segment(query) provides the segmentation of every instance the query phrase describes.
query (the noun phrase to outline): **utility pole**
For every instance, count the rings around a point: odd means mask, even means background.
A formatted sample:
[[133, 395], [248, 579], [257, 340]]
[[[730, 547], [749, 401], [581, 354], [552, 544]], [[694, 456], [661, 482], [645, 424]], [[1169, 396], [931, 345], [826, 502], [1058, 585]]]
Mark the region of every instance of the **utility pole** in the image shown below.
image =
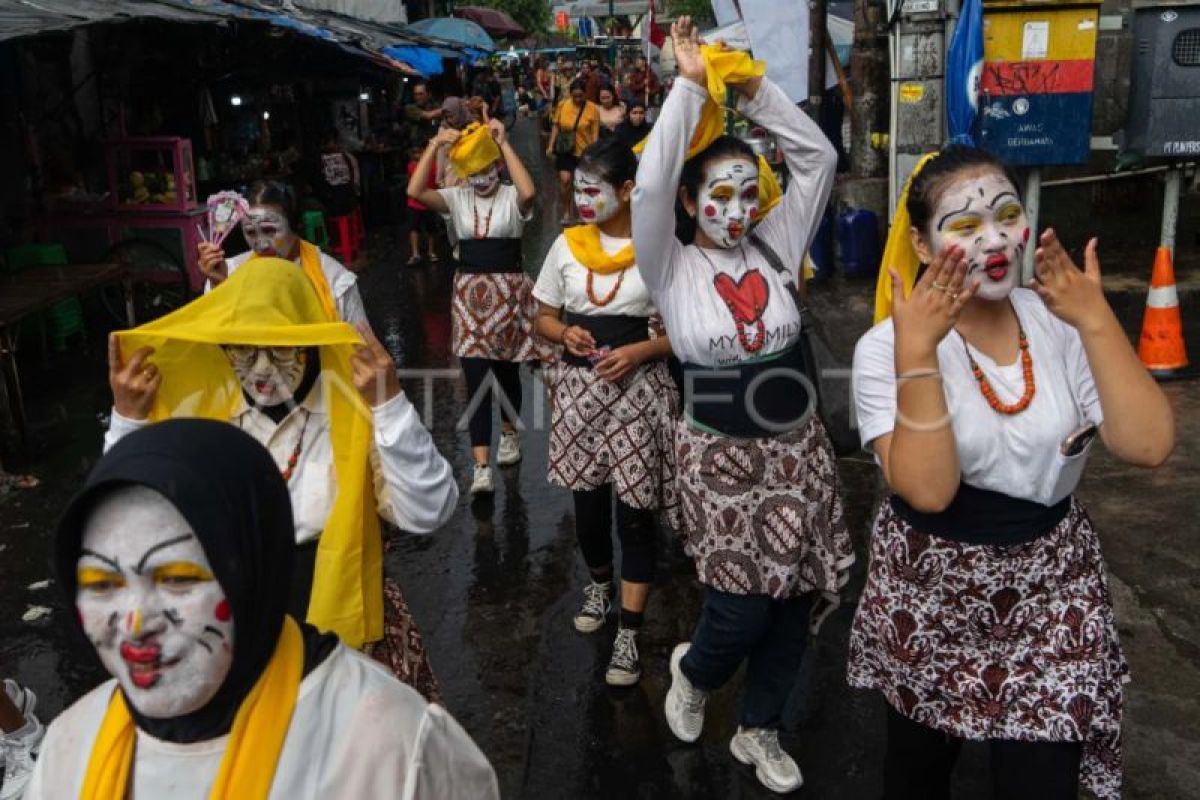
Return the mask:
[[882, 178], [887, 176], [887, 144], [880, 138], [889, 131], [890, 89], [890, 71], [888, 62], [887, 7], [881, 0], [854, 0], [854, 39], [851, 54], [851, 82], [854, 90], [852, 107], [847, 110], [851, 117], [850, 173], [855, 178]]
[[808, 111], [813, 120], [820, 124], [826, 78], [827, 0], [809, 0], [810, 18], [809, 86]]

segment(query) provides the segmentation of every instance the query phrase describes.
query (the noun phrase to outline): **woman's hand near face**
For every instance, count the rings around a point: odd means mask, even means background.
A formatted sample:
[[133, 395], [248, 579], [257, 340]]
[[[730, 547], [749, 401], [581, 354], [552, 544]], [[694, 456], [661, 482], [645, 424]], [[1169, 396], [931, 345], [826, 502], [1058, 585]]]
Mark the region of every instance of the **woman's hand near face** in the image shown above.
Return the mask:
[[356, 327], [365, 341], [365, 345], [356, 345], [351, 359], [352, 377], [356, 387], [368, 405], [373, 408], [383, 405], [400, 394], [402, 390], [395, 367], [394, 361], [366, 323], [359, 323]]
[[507, 141], [507, 133], [503, 122], [497, 119], [493, 119], [488, 122], [488, 127], [492, 137], [497, 146], [502, 148]]
[[447, 127], [442, 127], [438, 132], [434, 138], [433, 143], [439, 146], [446, 145], [451, 146], [455, 144], [461, 136], [461, 132], [453, 128]]
[[210, 242], [200, 242], [197, 247], [198, 257], [198, 266], [200, 270], [208, 279], [210, 283], [214, 287], [224, 281], [228, 276], [228, 268], [223, 250], [218, 246]]
[[700, 51], [701, 43], [698, 31], [690, 16], [682, 16], [671, 25], [671, 33], [678, 72], [680, 76], [702, 86], [707, 85], [706, 68]]
[[148, 360], [154, 352], [154, 348], [144, 347], [136, 351], [127, 364], [122, 363], [120, 346], [116, 336], [110, 335], [108, 341], [109, 380], [116, 413], [127, 419], [141, 421], [148, 418], [162, 380], [162, 375], [157, 366]]
[[1035, 254], [1035, 280], [1032, 285], [1051, 313], [1081, 332], [1102, 326], [1113, 313], [1104, 296], [1098, 254], [1098, 240], [1094, 238], [1087, 243], [1084, 255], [1084, 269], [1080, 270], [1071, 259], [1052, 229], [1048, 229], [1039, 236], [1039, 246]]
[[895, 270], [890, 270], [893, 286], [893, 319], [897, 355], [927, 356], [936, 353], [937, 346], [953, 327], [962, 309], [975, 293], [978, 284], [964, 287], [967, 266], [962, 248], [952, 245], [940, 252], [906, 298], [902, 282]]

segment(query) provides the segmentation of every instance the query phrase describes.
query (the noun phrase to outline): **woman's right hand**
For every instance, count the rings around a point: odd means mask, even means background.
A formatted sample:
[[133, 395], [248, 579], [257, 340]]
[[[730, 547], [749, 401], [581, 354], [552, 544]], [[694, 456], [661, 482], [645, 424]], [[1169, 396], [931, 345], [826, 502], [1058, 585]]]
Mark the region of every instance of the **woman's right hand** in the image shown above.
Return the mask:
[[200, 270], [208, 279], [210, 283], [214, 287], [224, 281], [228, 276], [228, 268], [223, 250], [218, 246], [210, 242], [199, 242], [198, 247], [198, 266]]
[[116, 336], [110, 335], [108, 342], [109, 379], [114, 401], [114, 410], [121, 416], [127, 419], [141, 421], [148, 418], [162, 380], [162, 375], [157, 366], [148, 360], [155, 350], [149, 346], [137, 350], [126, 365], [122, 363], [120, 346]]
[[706, 68], [700, 50], [702, 43], [699, 36], [698, 28], [694, 25], [690, 16], [682, 16], [671, 24], [671, 35], [673, 40], [674, 54], [679, 75], [701, 86], [707, 86]]
[[596, 341], [590, 332], [579, 326], [569, 326], [564, 329], [562, 336], [562, 343], [571, 354], [580, 357], [587, 357], [596, 347]]
[[967, 265], [963, 248], [951, 245], [936, 255], [931, 265], [916, 284], [909, 296], [905, 297], [903, 283], [897, 272], [890, 269], [893, 291], [893, 320], [897, 353], [915, 357], [934, 356], [939, 343], [952, 329], [963, 307], [974, 296], [978, 283], [964, 288]]

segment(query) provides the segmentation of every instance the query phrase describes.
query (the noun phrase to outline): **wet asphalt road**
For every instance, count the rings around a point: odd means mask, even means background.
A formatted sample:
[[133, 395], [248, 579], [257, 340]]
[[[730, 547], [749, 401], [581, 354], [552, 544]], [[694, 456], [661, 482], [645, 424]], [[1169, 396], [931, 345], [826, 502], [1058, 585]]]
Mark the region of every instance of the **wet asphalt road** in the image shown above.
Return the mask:
[[[548, 413], [539, 380], [525, 369], [523, 463], [500, 472], [494, 499], [472, 502], [466, 492], [471, 461], [465, 432], [456, 428], [467, 398], [460, 382], [440, 377], [429, 383], [431, 413], [426, 421], [459, 477], [464, 496], [450, 523], [431, 536], [400, 535], [386, 557], [422, 629], [449, 708], [490, 757], [506, 798], [728, 798], [771, 797], [726, 749], [736, 725], [740, 676], [710, 700], [704, 736], [697, 745], [683, 745], [672, 738], [661, 715], [670, 649], [690, 636], [702, 596], [691, 566], [669, 531], [662, 534], [658, 573], [639, 643], [644, 669], [640, 686], [614, 690], [602, 682], [616, 622], [597, 635], [581, 636], [570, 627], [587, 575], [575, 546], [571, 495], [545, 481]], [[1138, 474], [1098, 457], [1083, 490], [1105, 539], [1124, 641], [1135, 673], [1128, 700], [1127, 798], [1194, 797], [1200, 782], [1200, 593], [1197, 571], [1198, 403], [1183, 383], [1170, 389], [1181, 419], [1181, 447], [1166, 470]], [[31, 468], [45, 481], [42, 488], [0, 498], [0, 676], [13, 676], [37, 690], [46, 720], [104, 676], [89, 650], [71, 635], [54, 587], [30, 588], [48, 576], [51, 521], [98, 454], [101, 432], [96, 416], [109, 406], [101, 345], [92, 343], [90, 353], [71, 353], [30, 367], [30, 406], [35, 409]], [[857, 456], [841, 462], [847, 510], [859, 557], [843, 602], [811, 645], [786, 713], [785, 745], [800, 763], [807, 783], [795, 797], [857, 800], [879, 797], [883, 744], [883, 701], [845, 686], [844, 669], [848, 629], [864, 571], [864, 545], [880, 486], [873, 463]], [[450, 369], [449, 268], [445, 265], [404, 268], [407, 246], [399, 231], [375, 232], [359, 279], [373, 326], [403, 370]], [[524, 237], [528, 271], [535, 273], [556, 232], [552, 179], [528, 125], [515, 139], [540, 184], [539, 211]], [[838, 286], [814, 300], [827, 325], [844, 332], [835, 348], [843, 358], [866, 323], [868, 290]], [[955, 775], [955, 797], [986, 798], [986, 759], [980, 747], [967, 745]], [[424, 403], [426, 382], [410, 374], [404, 383], [420, 407]], [[33, 604], [52, 608], [48, 618], [28, 623], [19, 618]]]

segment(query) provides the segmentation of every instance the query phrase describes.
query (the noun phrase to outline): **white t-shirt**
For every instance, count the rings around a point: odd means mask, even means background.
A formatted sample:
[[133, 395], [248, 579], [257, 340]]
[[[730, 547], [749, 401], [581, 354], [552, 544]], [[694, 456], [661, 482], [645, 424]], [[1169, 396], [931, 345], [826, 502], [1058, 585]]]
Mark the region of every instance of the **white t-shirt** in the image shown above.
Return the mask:
[[[486, 758], [464, 730], [442, 707], [430, 704], [371, 659], [340, 644], [323, 662], [303, 679], [269, 795], [270, 800], [323, 800], [327, 798], [385, 799], [402, 798], [499, 798], [496, 776]], [[117, 682], [111, 679], [82, 697], [50, 724], [25, 795], [25, 800], [60, 800], [79, 797], [94, 741]], [[228, 737], [188, 744], [165, 743], [138, 730], [130, 797], [138, 799], [206, 800], [217, 774]]]
[[470, 186], [460, 186], [438, 190], [449, 210], [450, 221], [461, 240], [471, 240], [477, 227], [484, 238], [520, 238], [525, 224], [532, 219], [532, 205], [527, 213], [522, 214], [516, 188], [511, 184], [502, 184], [490, 198], [479, 198]]
[[[1088, 453], [1068, 459], [1060, 454], [1061, 441], [1088, 421], [1100, 425], [1103, 415], [1093, 377], [1078, 332], [1052, 315], [1032, 290], [1016, 289], [1010, 299], [1025, 331], [1033, 363], [1036, 390], [1030, 405], [1020, 414], [1006, 415], [996, 412], [987, 403], [972, 372], [961, 337], [953, 331], [937, 346], [937, 357], [965, 484], [1050, 506], [1058, 502], [1075, 490]], [[855, 346], [852, 386], [860, 438], [865, 448], [878, 437], [894, 431], [897, 410], [893, 321], [889, 318], [868, 331]], [[1020, 357], [1011, 365], [1000, 366], [973, 347], [970, 354], [983, 371], [1001, 403], [1018, 401], [1025, 387]]]
[[[592, 290], [595, 296], [602, 299], [608, 296], [620, 279], [620, 287], [610, 303], [604, 306], [597, 306], [592, 303], [587, 291], [588, 270], [576, 260], [564, 235], [559, 235], [547, 254], [533, 290], [534, 298], [549, 306], [564, 309], [568, 312], [592, 316], [619, 315], [647, 317], [656, 314], [652, 299], [636, 264], [621, 273], [593, 276]], [[600, 231], [600, 242], [604, 251], [611, 256], [630, 243], [632, 239], [611, 237]]]
[[[322, 271], [330, 287], [340, 319], [353, 325], [361, 322], [369, 324], [357, 284], [357, 277], [339, 262], [324, 252], [320, 250], [320, 262]], [[248, 251], [239, 255], [226, 259], [228, 271], [230, 275], [252, 257], [253, 251]], [[204, 292], [208, 293], [213, 286], [206, 280]], [[299, 257], [294, 262], [300, 267]]]

